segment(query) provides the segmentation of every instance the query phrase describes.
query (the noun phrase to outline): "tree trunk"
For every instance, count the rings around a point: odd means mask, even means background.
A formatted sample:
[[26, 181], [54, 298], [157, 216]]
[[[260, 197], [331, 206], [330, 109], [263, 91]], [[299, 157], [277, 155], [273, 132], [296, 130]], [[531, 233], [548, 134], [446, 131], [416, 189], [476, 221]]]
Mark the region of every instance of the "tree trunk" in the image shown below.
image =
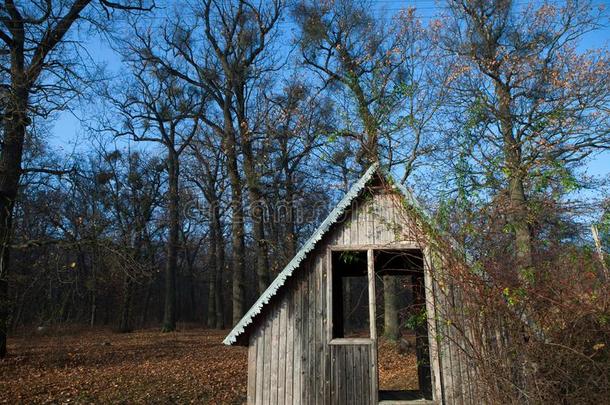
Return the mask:
[[516, 256], [521, 274], [523, 270], [529, 268], [532, 263], [532, 245], [531, 234], [528, 222], [528, 211], [527, 202], [524, 185], [524, 171], [522, 167], [522, 156], [521, 145], [514, 135], [513, 130], [513, 124], [510, 104], [511, 100], [510, 89], [504, 84], [495, 80], [495, 91], [498, 101], [498, 110], [504, 146], [505, 162], [508, 173], [509, 190], [508, 191], [510, 205], [509, 217], [514, 231]]
[[[97, 316], [97, 283], [96, 264], [95, 245], [93, 251], [93, 256], [91, 260], [91, 304], [89, 320], [90, 327], [93, 327], [95, 324]], [[82, 261], [83, 265], [85, 263], [85, 259], [83, 257]]]
[[528, 219], [528, 211], [526, 198], [524, 188], [523, 180], [521, 176], [517, 175], [510, 179], [509, 192], [511, 214], [515, 235], [516, 256], [521, 269], [528, 269], [532, 264], [532, 245], [531, 234]]
[[124, 284], [124, 293], [121, 311], [119, 326], [118, 331], [122, 333], [126, 333], [132, 331], [130, 319], [131, 313], [131, 306], [133, 291], [133, 284], [131, 279], [129, 275], [126, 274]]
[[168, 196], [168, 221], [169, 231], [167, 247], [167, 257], [165, 273], [165, 298], [164, 315], [162, 331], [167, 332], [176, 330], [176, 282], [177, 260], [179, 229], [179, 192], [178, 188], [179, 174], [179, 158], [174, 148], [168, 146], [168, 181], [169, 185]]
[[256, 258], [256, 271], [258, 283], [258, 294], [263, 294], [269, 284], [269, 267], [267, 242], [265, 238], [264, 219], [265, 203], [261, 192], [259, 176], [256, 170], [256, 165], [254, 158], [251, 136], [245, 109], [245, 99], [242, 86], [235, 90], [237, 108], [236, 108], [242, 144], [241, 142], [244, 159], [244, 172], [247, 184], [250, 203], [250, 214], [252, 221], [252, 231], [254, 242], [254, 254]]
[[384, 333], [385, 337], [395, 341], [399, 338], [399, 327], [398, 304], [399, 282], [398, 277], [389, 275], [391, 276], [383, 276], [384, 307]]
[[215, 279], [215, 304], [214, 304], [216, 313], [215, 315], [216, 321], [215, 328], [220, 329], [224, 328], [223, 293], [224, 290], [222, 284], [223, 273], [225, 262], [225, 244], [222, 231], [222, 227], [220, 219], [220, 210], [218, 204], [216, 204], [214, 218], [216, 222], [215, 226], [216, 230], [216, 258], [215, 262], [216, 266], [213, 270], [216, 274]]
[[147, 285], [145, 296], [143, 304], [141, 317], [140, 324], [141, 326], [145, 326], [147, 324], [150, 301], [155, 282], [155, 276], [151, 275], [149, 281]]
[[14, 206], [21, 174], [22, 155], [27, 123], [28, 90], [22, 72], [16, 72], [13, 66], [12, 79], [12, 96], [10, 102], [11, 110], [7, 109], [5, 118], [2, 123], [4, 127], [4, 136], [0, 154], [0, 286], [0, 358], [4, 358], [6, 354], [6, 343], [11, 303], [9, 292], [9, 279], [10, 247], [12, 239], [12, 227]]
[[208, 303], [207, 326], [210, 328], [215, 328], [217, 323], [216, 314], [217, 316], [216, 299], [216, 295], [220, 293], [217, 289], [217, 253], [218, 249], [217, 242], [218, 242], [215, 215], [215, 202], [210, 202], [211, 207], [210, 230], [210, 253], [209, 268], [210, 274], [208, 292]]
[[212, 234], [211, 239], [211, 244], [209, 266], [210, 278], [209, 276], [208, 294], [207, 323], [208, 328], [215, 328], [217, 321], [216, 316], [217, 312], [216, 305], [216, 294], [220, 292], [216, 288], [216, 279], [217, 275], [216, 268], [216, 249], [214, 237]]
[[238, 165], [235, 134], [232, 123], [231, 107], [232, 93], [226, 90], [223, 108], [224, 120], [224, 147], [227, 158], [227, 166], [231, 188], [231, 198], [232, 220], [231, 228], [232, 233], [232, 320], [234, 324], [238, 322], [245, 313], [245, 309], [244, 284], [243, 280], [244, 274], [244, 222], [241, 183]]
[[222, 255], [223, 257], [217, 259], [216, 277], [216, 291], [215, 298], [216, 320], [215, 329], [223, 329], [225, 322], [223, 299], [223, 290], [222, 279], [224, 266], [224, 245], [220, 245], [219, 244], [220, 248], [219, 252], [223, 252]]
[[286, 220], [285, 218], [286, 237], [285, 246], [287, 259], [291, 260], [296, 253], [296, 238], [294, 210], [294, 204], [295, 194], [292, 174], [288, 166], [288, 160], [286, 156], [284, 169], [285, 175], [286, 208]]
[[[211, 226], [211, 249], [210, 272], [209, 294], [208, 305], [208, 327], [221, 329], [223, 325], [222, 296], [222, 269], [224, 265], [224, 241], [222, 237], [222, 230], [220, 220], [220, 215], [219, 202], [215, 198], [210, 202], [211, 208], [210, 228]], [[211, 186], [211, 193], [215, 192], [213, 183]]]

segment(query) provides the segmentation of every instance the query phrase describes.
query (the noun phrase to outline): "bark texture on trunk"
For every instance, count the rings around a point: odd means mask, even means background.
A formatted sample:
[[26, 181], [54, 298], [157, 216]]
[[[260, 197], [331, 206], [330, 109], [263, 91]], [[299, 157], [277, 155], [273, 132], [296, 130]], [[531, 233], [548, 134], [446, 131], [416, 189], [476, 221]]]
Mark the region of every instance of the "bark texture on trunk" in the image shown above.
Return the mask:
[[384, 336], [389, 339], [396, 341], [399, 337], [399, 323], [398, 304], [399, 282], [398, 277], [389, 275], [390, 276], [383, 276], [384, 309]]
[[232, 237], [232, 316], [233, 325], [237, 323], [245, 313], [244, 274], [244, 254], [245, 250], [244, 243], [244, 222], [241, 179], [239, 171], [235, 133], [232, 123], [231, 105], [232, 95], [231, 91], [226, 91], [223, 108], [224, 120], [224, 147], [227, 158], [227, 168], [231, 190], [231, 199], [232, 221], [231, 225]]
[[[208, 307], [208, 327], [213, 328], [222, 329], [224, 325], [222, 277], [222, 271], [224, 267], [224, 239], [222, 235], [222, 229], [220, 219], [220, 210], [218, 201], [214, 200], [212, 202], [210, 223], [211, 229], [211, 248], [212, 254], [210, 262], [210, 276]], [[214, 188], [210, 189], [213, 193]]]
[[164, 314], [162, 332], [168, 332], [176, 330], [176, 276], [179, 235], [179, 177], [179, 158], [176, 152], [173, 148], [169, 148], [168, 153], [168, 181], [169, 185], [168, 196], [168, 223], [169, 231], [167, 247], [167, 255], [165, 273], [165, 297]]
[[10, 312], [12, 306], [9, 293], [9, 279], [10, 247], [12, 239], [12, 228], [14, 207], [21, 175], [23, 147], [28, 119], [27, 115], [28, 99], [28, 87], [24, 84], [26, 80], [22, 72], [13, 70], [12, 92], [11, 103], [12, 110], [8, 110], [3, 122], [4, 128], [4, 135], [0, 153], [0, 284], [0, 358], [6, 357], [6, 343]]
[[118, 330], [119, 332], [124, 333], [130, 332], [132, 330], [131, 325], [131, 307], [133, 291], [133, 284], [131, 279], [129, 275], [125, 275], [124, 286], [123, 301], [121, 305], [121, 312]]
[[268, 245], [265, 237], [264, 218], [265, 204], [260, 185], [260, 175], [257, 173], [250, 130], [246, 113], [244, 87], [240, 86], [235, 90], [236, 100], [236, 114], [239, 125], [244, 162], [243, 166], [248, 188], [248, 194], [250, 205], [250, 216], [252, 220], [252, 233], [254, 241], [254, 252], [256, 263], [256, 270], [258, 285], [258, 294], [263, 294], [270, 282], [270, 276], [268, 254]]
[[295, 218], [295, 209], [294, 204], [295, 196], [294, 187], [291, 176], [287, 170], [286, 173], [285, 187], [286, 193], [286, 222], [285, 226], [286, 230], [286, 237], [285, 246], [287, 259], [290, 260], [296, 253], [296, 243]]
[[500, 127], [504, 144], [505, 165], [507, 170], [508, 176], [509, 217], [514, 231], [515, 239], [515, 251], [520, 271], [529, 268], [532, 264], [532, 241], [528, 218], [528, 207], [524, 184], [525, 172], [523, 166], [521, 145], [519, 140], [515, 138], [510, 104], [511, 100], [510, 90], [507, 85], [495, 80], [495, 91], [498, 102], [498, 110], [500, 121]]

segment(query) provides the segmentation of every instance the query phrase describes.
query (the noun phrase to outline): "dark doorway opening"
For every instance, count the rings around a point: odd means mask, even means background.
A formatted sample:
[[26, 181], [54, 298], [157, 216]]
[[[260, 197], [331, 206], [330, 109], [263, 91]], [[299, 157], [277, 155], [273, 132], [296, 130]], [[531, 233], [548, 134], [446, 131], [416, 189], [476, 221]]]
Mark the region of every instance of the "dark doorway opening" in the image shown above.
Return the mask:
[[407, 250], [374, 250], [375, 301], [375, 324], [377, 332], [377, 360], [379, 379], [379, 400], [406, 401], [420, 399], [432, 399], [432, 391], [424, 276], [423, 267], [424, 263], [422, 251], [417, 248]]

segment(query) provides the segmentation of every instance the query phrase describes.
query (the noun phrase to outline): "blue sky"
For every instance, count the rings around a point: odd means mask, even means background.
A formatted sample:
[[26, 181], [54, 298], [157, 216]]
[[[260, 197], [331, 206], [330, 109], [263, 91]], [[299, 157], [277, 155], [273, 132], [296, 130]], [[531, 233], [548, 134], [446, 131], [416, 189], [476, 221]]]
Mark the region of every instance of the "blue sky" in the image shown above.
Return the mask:
[[[52, 124], [51, 137], [47, 140], [51, 149], [67, 157], [73, 153], [84, 152], [90, 147], [91, 142], [79, 119], [85, 118], [90, 112], [87, 108], [74, 106], [73, 111], [61, 113]], [[107, 73], [113, 75], [120, 74], [121, 68], [121, 59], [110, 47], [104, 39], [97, 37], [90, 38], [80, 38], [86, 48], [91, 55], [95, 62], [105, 66]], [[418, 8], [418, 13], [425, 21], [434, 18], [439, 12], [438, 3], [433, 0], [416, 0], [412, 1], [390, 0], [375, 0], [381, 14], [392, 14], [404, 7], [412, 6]], [[586, 171], [589, 175], [610, 177], [610, 151], [592, 157], [588, 163]], [[608, 47], [610, 40], [610, 26], [604, 29], [587, 35], [582, 42], [582, 49]], [[594, 2], [607, 8], [610, 4], [603, 0], [598, 0]], [[280, 26], [285, 31], [289, 31], [293, 27], [285, 23]], [[591, 192], [593, 197], [597, 196], [595, 192]], [[516, 4], [524, 4], [524, 1]]]

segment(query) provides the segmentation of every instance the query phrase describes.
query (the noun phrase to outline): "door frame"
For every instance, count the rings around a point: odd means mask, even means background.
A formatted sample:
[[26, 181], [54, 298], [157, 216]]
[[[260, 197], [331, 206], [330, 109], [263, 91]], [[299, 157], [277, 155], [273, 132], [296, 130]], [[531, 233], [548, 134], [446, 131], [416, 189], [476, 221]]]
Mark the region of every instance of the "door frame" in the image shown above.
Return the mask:
[[[406, 250], [417, 249], [421, 251], [423, 259], [423, 266], [429, 349], [429, 358], [431, 370], [431, 380], [433, 400], [437, 401], [442, 398], [440, 358], [436, 336], [436, 322], [434, 284], [432, 275], [430, 250], [414, 242], [398, 242], [400, 243], [380, 244], [332, 245], [327, 247], [327, 320], [326, 324], [328, 340], [327, 345], [347, 345], [354, 344], [370, 346], [371, 366], [371, 387], [372, 403], [378, 403], [378, 397], [379, 393], [377, 352], [378, 344], [376, 322], [376, 300], [374, 250]], [[367, 268], [369, 303], [369, 316], [370, 338], [332, 338], [333, 326], [332, 320], [333, 316], [332, 297], [333, 288], [332, 269], [332, 253], [338, 251], [354, 251], [367, 252]]]

